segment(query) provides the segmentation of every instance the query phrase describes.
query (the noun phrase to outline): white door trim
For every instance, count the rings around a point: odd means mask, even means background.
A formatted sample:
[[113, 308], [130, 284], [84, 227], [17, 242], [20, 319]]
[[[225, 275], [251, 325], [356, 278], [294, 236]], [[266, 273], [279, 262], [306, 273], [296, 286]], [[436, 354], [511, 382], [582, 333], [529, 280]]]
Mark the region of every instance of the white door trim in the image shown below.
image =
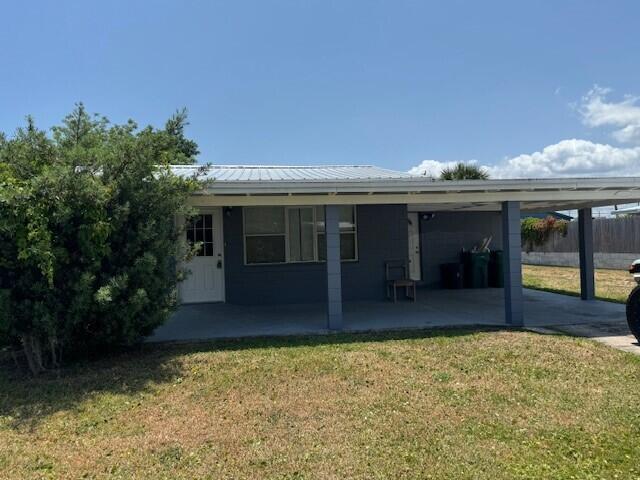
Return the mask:
[[409, 275], [412, 280], [419, 281], [422, 279], [422, 269], [421, 260], [422, 262], [420, 227], [420, 217], [419, 213], [412, 212], [408, 212], [408, 248], [409, 270]]
[[[226, 299], [225, 286], [225, 271], [224, 232], [223, 209], [220, 207], [202, 207], [198, 209], [198, 214], [212, 214], [212, 221], [214, 250], [212, 257], [194, 257], [195, 262], [199, 259], [210, 259], [210, 263], [216, 270], [219, 261], [221, 265], [219, 275], [219, 287], [211, 293], [217, 293], [209, 298], [204, 298], [201, 300], [193, 300], [183, 301], [184, 294], [183, 290], [186, 280], [181, 283], [179, 291], [181, 304], [204, 303], [224, 303]], [[181, 268], [189, 269], [189, 262], [184, 262]]]

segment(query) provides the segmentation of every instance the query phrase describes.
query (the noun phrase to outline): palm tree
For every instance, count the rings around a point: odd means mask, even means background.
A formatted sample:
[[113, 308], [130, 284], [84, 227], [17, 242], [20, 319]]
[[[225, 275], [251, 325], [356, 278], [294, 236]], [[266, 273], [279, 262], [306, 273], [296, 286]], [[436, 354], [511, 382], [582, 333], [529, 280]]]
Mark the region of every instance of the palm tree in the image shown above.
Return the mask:
[[473, 164], [466, 164], [462, 162], [458, 162], [454, 167], [449, 167], [445, 168], [441, 171], [440, 178], [442, 180], [485, 180], [489, 178], [488, 172], [484, 169]]

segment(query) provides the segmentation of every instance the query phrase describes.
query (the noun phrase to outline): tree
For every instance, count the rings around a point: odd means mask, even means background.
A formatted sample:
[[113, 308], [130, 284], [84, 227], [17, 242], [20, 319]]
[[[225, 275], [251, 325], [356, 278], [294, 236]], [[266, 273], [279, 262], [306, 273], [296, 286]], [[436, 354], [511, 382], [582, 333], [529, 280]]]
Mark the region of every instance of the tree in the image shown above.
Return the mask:
[[33, 374], [59, 365], [62, 359], [134, 344], [166, 320], [176, 303], [176, 287], [184, 273], [175, 267], [192, 252], [181, 243], [181, 232], [175, 221], [177, 215], [193, 215], [186, 199], [203, 185], [196, 176], [185, 178], [174, 175], [169, 168], [172, 163], [195, 163], [198, 145], [184, 137], [186, 111], [180, 111], [170, 118], [163, 129], [147, 127], [140, 130], [133, 121], [114, 126], [106, 118], [88, 114], [82, 104], [78, 105], [50, 135], [36, 128], [32, 118], [11, 137], [0, 136], [0, 337], [22, 351]]
[[440, 176], [440, 180], [485, 180], [489, 178], [488, 172], [482, 168], [472, 164], [466, 164], [462, 162], [458, 162], [454, 167], [448, 167], [443, 169]]

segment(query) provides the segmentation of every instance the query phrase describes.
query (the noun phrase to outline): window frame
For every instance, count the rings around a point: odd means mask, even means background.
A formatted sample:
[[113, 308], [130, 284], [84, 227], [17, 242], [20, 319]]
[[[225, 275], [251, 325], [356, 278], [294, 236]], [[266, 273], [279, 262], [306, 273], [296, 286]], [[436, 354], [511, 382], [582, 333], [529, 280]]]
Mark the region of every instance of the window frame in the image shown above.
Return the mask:
[[[303, 205], [261, 206], [246, 206], [242, 208], [242, 227], [243, 249], [243, 257], [244, 265], [252, 267], [257, 266], [266, 266], [296, 264], [303, 264], [326, 263], [326, 260], [319, 259], [318, 240], [319, 231], [317, 227], [318, 217], [316, 213], [316, 207], [326, 208], [324, 205]], [[313, 217], [313, 236], [314, 260], [291, 261], [290, 256], [289, 219], [289, 210], [308, 208], [311, 209]], [[246, 210], [251, 208], [279, 208], [283, 209], [284, 215], [284, 233], [246, 234]], [[262, 236], [275, 236], [280, 237], [284, 236], [284, 243], [285, 257], [283, 262], [247, 262], [247, 237], [260, 237]], [[354, 258], [346, 259], [341, 259], [341, 262], [359, 262], [359, 256], [358, 229], [357, 205], [349, 205], [352, 209], [353, 213], [354, 227], [353, 231], [345, 232], [339, 232], [354, 236]], [[325, 232], [322, 234], [326, 235], [326, 215], [325, 218]]]
[[[341, 232], [339, 229], [339, 235], [345, 234], [346, 235], [353, 235], [354, 239], [354, 251], [355, 255], [354, 258], [346, 259], [341, 259], [341, 263], [355, 262], [359, 262], [359, 253], [358, 232], [359, 228], [358, 225], [357, 210], [357, 205], [353, 204], [348, 206], [351, 206], [353, 211], [353, 221], [354, 227], [353, 231]], [[319, 259], [319, 250], [316, 250], [316, 253], [319, 263], [326, 263], [326, 259]], [[326, 212], [325, 215], [325, 227], [324, 231], [319, 233], [326, 236]], [[317, 238], [319, 234], [316, 230], [316, 244], [318, 243]], [[315, 209], [314, 211], [314, 218], [316, 221], [317, 226], [317, 219], [315, 216]], [[326, 206], [322, 205], [320, 206], [324, 208]]]
[[[271, 233], [249, 234], [246, 233], [246, 210], [249, 208], [284, 208], [279, 206], [270, 207], [268, 206], [255, 206], [251, 207], [242, 207], [242, 226], [243, 248], [244, 265], [250, 266], [269, 265], [279, 265], [287, 263], [289, 245], [288, 238], [288, 220], [286, 212], [284, 210], [284, 228], [283, 233]], [[248, 262], [247, 257], [247, 237], [267, 237], [265, 236], [274, 237], [284, 237], [284, 246], [285, 258], [284, 262]]]
[[[317, 227], [316, 216], [316, 212], [314, 206], [285, 206], [285, 213], [286, 239], [285, 263], [319, 263], [318, 254]], [[289, 236], [289, 229], [290, 225], [289, 220], [289, 212], [295, 210], [300, 210], [305, 209], [311, 210], [312, 215], [313, 235], [313, 259], [309, 260], [291, 260], [290, 253], [291, 240]], [[299, 227], [302, 228], [302, 223]]]
[[[217, 242], [215, 239], [214, 216], [211, 212], [199, 212], [187, 221], [185, 227], [185, 237], [189, 248], [193, 250], [196, 245], [198, 245], [198, 250], [194, 253], [194, 257], [215, 257], [215, 249]], [[198, 230], [202, 230], [202, 240], [200, 241], [196, 240]], [[206, 236], [207, 231], [211, 231], [211, 239], [207, 241]], [[200, 228], [196, 228], [197, 226], [196, 219], [199, 219], [202, 223]], [[206, 217], [210, 217], [210, 223], [209, 227], [206, 226]], [[193, 233], [193, 239], [189, 241], [189, 234]], [[211, 254], [207, 254], [207, 247], [210, 247]]]

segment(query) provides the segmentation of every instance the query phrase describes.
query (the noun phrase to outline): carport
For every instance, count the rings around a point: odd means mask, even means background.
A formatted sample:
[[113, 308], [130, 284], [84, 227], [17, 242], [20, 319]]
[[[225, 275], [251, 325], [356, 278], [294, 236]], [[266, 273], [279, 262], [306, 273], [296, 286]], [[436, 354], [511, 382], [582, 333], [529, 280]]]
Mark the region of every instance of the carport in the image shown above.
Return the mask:
[[[585, 316], [600, 309], [578, 307], [578, 300], [523, 291], [521, 273], [521, 246], [520, 220], [523, 212], [578, 209], [579, 215], [581, 297], [583, 301], [595, 302], [592, 228], [592, 207], [640, 201], [640, 178], [608, 178], [441, 181], [367, 166], [309, 167], [218, 166], [211, 168], [207, 174], [213, 181], [207, 189], [192, 197], [192, 204], [203, 211], [219, 211], [220, 229], [224, 231], [224, 250], [218, 250], [218, 265], [224, 264], [225, 304], [184, 305], [173, 320], [182, 318], [184, 328], [194, 323], [185, 318], [237, 318], [236, 323], [254, 324], [257, 332], [290, 332], [289, 319], [296, 317], [312, 331], [366, 330], [399, 326], [427, 326], [432, 319], [438, 325], [475, 323], [520, 326], [536, 323], [535, 316], [546, 317], [561, 301], [571, 305], [571, 310]], [[483, 214], [499, 216], [499, 236], [504, 256], [504, 288], [483, 295], [467, 290], [451, 293], [421, 288], [417, 305], [387, 304], [375, 296], [383, 289], [376, 283], [366, 288], [372, 292], [372, 298], [357, 298], [368, 293], [354, 288], [354, 270], [368, 268], [360, 279], [378, 275], [385, 255], [366, 248], [366, 243], [384, 242], [384, 234], [406, 251], [406, 212], [433, 215], [465, 214], [470, 219]], [[294, 209], [323, 207], [323, 233], [322, 260], [292, 264], [248, 265], [245, 210], [260, 207]], [[357, 237], [361, 251], [355, 262], [341, 261], [342, 226], [340, 208], [351, 205], [358, 213]], [[482, 322], [468, 320], [467, 309], [483, 317]], [[174, 167], [178, 174], [189, 174], [194, 166]], [[551, 308], [545, 312], [539, 308], [545, 302]], [[359, 316], [370, 319], [368, 325], [359, 320]], [[375, 225], [378, 212], [386, 212]], [[278, 295], [286, 294], [286, 301], [278, 301]], [[537, 306], [530, 314], [525, 312]]]

